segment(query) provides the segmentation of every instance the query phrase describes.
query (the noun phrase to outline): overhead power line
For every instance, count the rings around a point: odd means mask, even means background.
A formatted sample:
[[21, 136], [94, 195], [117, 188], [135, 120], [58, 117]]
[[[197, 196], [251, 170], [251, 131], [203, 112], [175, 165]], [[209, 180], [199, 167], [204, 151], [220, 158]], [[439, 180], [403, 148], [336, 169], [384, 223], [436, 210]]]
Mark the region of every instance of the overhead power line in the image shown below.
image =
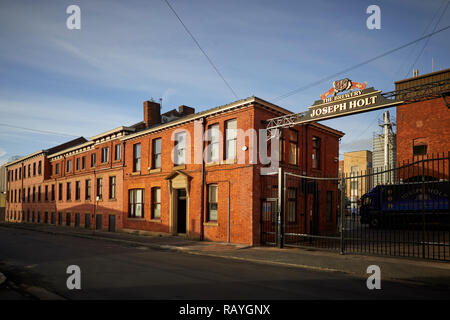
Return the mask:
[[[414, 61], [410, 69], [411, 70], [413, 69], [419, 59], [422, 55], [424, 51], [424, 50], [428, 44], [430, 37], [425, 41], [425, 42], [419, 54]], [[450, 4], [450, 0], [448, 0], [446, 5], [439, 18], [433, 30], [433, 32], [435, 31], [445, 13], [448, 8], [449, 4]], [[409, 73], [409, 69], [404, 77], [406, 78]]]
[[180, 17], [174, 9], [167, 0], [164, 0], [164, 1], [174, 14], [182, 25], [186, 31], [203, 54], [206, 58], [210, 64], [232, 93], [236, 99], [237, 101], [238, 97], [235, 92], [230, 85], [225, 79], [218, 69], [214, 64], [207, 54], [200, 45], [199, 43], [193, 35], [189, 30]]
[[450, 25], [433, 32], [419, 38], [396, 48], [390, 50], [372, 58], [340, 71], [316, 81], [311, 83], [307, 85], [291, 91], [283, 95], [273, 98], [272, 101], [277, 101], [281, 100], [322, 83], [322, 82], [327, 81], [333, 79], [338, 76], [346, 73], [350, 71], [358, 68], [364, 65], [379, 59], [411, 45], [436, 34], [444, 31], [450, 28]]
[[[447, 0], [443, 0], [440, 6], [435, 13], [429, 23], [423, 31], [421, 35], [421, 36], [425, 35], [429, 28], [432, 24], [435, 19], [438, 15], [441, 10], [445, 4]], [[411, 49], [408, 54], [406, 58], [402, 60], [404, 61], [402, 63], [399, 67], [395, 74], [398, 75], [400, 74], [400, 71], [402, 71], [407, 62], [416, 48], [418, 44], [417, 42]]]
[[39, 133], [56, 135], [58, 136], [73, 137], [77, 137], [77, 136], [53, 131], [41, 130], [37, 129], [29, 128], [18, 126], [11, 125], [3, 123], [0, 123], [0, 126], [3, 126], [12, 128], [25, 130]]

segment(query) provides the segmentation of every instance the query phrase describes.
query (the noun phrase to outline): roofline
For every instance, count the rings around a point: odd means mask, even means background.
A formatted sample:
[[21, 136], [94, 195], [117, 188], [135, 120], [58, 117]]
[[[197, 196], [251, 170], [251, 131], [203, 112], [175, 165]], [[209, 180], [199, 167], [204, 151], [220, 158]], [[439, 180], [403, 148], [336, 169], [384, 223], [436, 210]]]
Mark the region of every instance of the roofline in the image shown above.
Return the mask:
[[247, 98], [235, 101], [231, 103], [193, 114], [192, 116], [189, 116], [150, 128], [126, 136], [120, 139], [120, 140], [124, 141], [149, 134], [158, 131], [162, 130], [185, 123], [186, 123], [202, 118], [206, 117], [229, 110], [237, 107], [241, 107], [251, 103], [257, 103], [262, 105], [273, 109], [281, 113], [288, 114], [292, 114], [293, 112], [278, 106], [255, 96], [252, 96]]
[[102, 137], [108, 135], [112, 134], [116, 132], [125, 131], [135, 131], [135, 128], [123, 126], [121, 126], [116, 128], [115, 128], [102, 133], [96, 135], [89, 138], [89, 140], [94, 140]]
[[54, 153], [48, 156], [48, 158], [49, 160], [53, 158], [61, 155], [78, 149], [95, 144], [95, 142], [91, 140], [88, 141], [83, 143], [66, 149], [61, 150], [60, 152]]
[[40, 153], [44, 154], [47, 152], [44, 150], [40, 150], [38, 151], [33, 153], [25, 156], [16, 160], [9, 162], [5, 164], [5, 167], [8, 167], [15, 164], [26, 160], [37, 155], [42, 154]]
[[345, 133], [336, 129], [334, 129], [330, 127], [317, 122], [313, 122], [309, 124], [315, 126], [322, 128], [320, 129], [322, 129], [335, 134], [336, 135], [340, 137], [342, 137], [346, 134]]
[[401, 80], [395, 81], [394, 84], [399, 84], [405, 82], [416, 80], [428, 77], [437, 75], [443, 73], [449, 72], [450, 70], [450, 68], [448, 68], [446, 69], [437, 71], [430, 73], [425, 74], [414, 77], [409, 78]]

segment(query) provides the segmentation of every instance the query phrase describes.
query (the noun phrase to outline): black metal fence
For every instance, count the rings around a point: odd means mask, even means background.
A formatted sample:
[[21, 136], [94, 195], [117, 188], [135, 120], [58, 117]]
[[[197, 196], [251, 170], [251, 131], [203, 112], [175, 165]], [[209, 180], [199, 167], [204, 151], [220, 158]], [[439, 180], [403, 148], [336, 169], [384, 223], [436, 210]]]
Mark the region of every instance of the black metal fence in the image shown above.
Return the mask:
[[[302, 176], [287, 172], [261, 177], [262, 191], [261, 242], [266, 245], [291, 246], [321, 248], [339, 251], [343, 253], [365, 253], [396, 256], [401, 256], [450, 261], [450, 212], [449, 203], [450, 187], [449, 174], [450, 156], [444, 154], [420, 157], [392, 168], [379, 168], [363, 171], [355, 170], [338, 177], [324, 178]], [[284, 188], [277, 190], [280, 183]]]

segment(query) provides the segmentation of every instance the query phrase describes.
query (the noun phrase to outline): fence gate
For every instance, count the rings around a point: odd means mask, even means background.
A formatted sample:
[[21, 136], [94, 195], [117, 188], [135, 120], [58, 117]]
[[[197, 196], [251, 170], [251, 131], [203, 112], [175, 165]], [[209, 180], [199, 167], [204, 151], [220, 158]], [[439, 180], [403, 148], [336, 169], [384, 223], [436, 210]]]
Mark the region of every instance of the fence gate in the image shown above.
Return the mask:
[[327, 178], [307, 177], [287, 172], [283, 172], [283, 213], [283, 245], [288, 246], [311, 247], [334, 249], [339, 249], [341, 244], [341, 236], [339, 230], [340, 215], [338, 211], [340, 194], [338, 186], [339, 178]]
[[268, 245], [323, 248], [345, 253], [364, 253], [450, 261], [450, 182], [449, 178], [450, 154], [433, 155], [400, 164], [394, 168], [379, 168], [356, 172], [340, 177], [327, 178], [304, 176], [280, 170], [273, 174], [261, 176], [261, 244]]

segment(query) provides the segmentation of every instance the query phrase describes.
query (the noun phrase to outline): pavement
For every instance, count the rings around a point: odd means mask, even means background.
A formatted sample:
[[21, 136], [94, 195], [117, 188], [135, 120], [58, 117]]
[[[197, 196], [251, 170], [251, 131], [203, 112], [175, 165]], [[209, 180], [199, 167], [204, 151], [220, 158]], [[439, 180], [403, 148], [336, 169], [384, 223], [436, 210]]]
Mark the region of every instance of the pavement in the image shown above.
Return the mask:
[[69, 227], [38, 224], [22, 224], [0, 223], [0, 228], [13, 228], [29, 230], [51, 234], [102, 240], [130, 246], [183, 252], [193, 255], [210, 256], [256, 263], [286, 266], [313, 270], [343, 273], [367, 279], [368, 275], [367, 270], [368, 266], [373, 265], [379, 266], [381, 270], [381, 279], [386, 280], [436, 287], [444, 289], [450, 289], [450, 263], [446, 262], [381, 256], [376, 256], [349, 254], [341, 255], [337, 252], [295, 248], [289, 248], [251, 247], [246, 245], [190, 240], [180, 236], [145, 234], [136, 234], [121, 232], [110, 232]]

